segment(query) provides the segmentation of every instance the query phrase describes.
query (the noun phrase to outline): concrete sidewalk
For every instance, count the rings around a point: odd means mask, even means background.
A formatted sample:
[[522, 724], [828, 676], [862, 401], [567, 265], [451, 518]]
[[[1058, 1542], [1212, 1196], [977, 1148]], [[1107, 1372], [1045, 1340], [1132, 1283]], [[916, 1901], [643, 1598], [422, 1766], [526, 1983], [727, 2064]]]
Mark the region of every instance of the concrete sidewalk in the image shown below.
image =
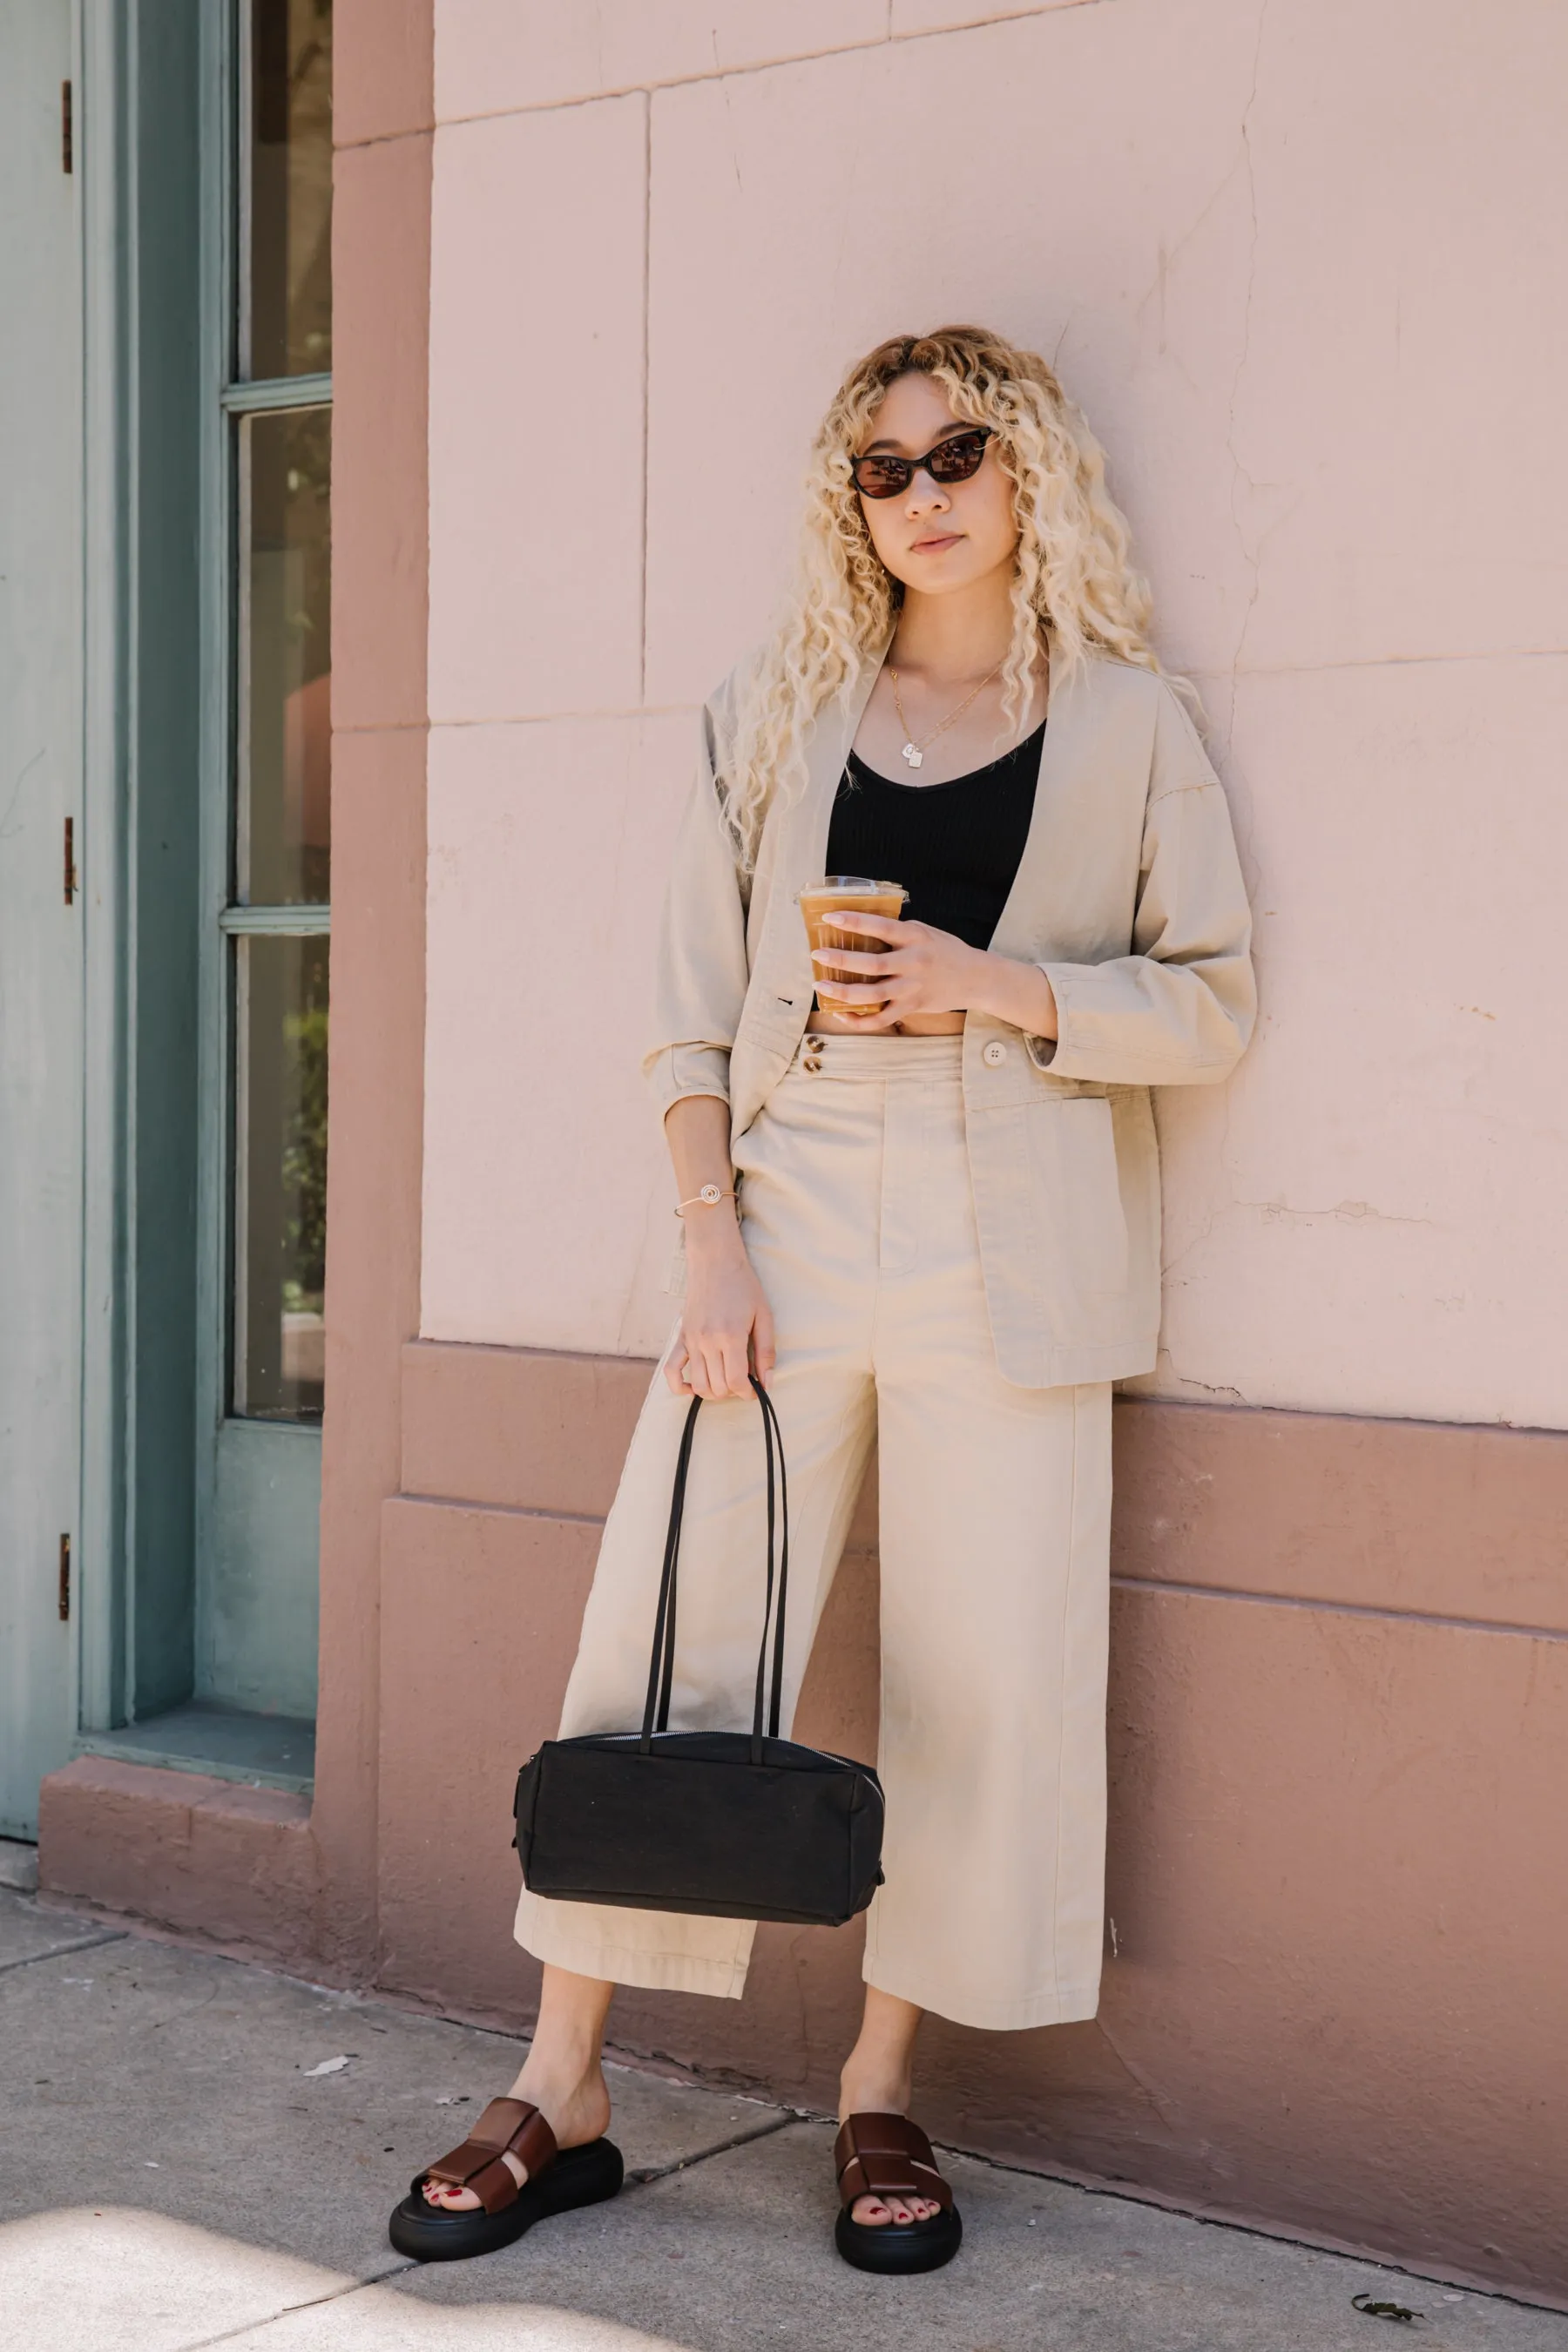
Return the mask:
[[1402, 2336], [1448, 2352], [1568, 2352], [1568, 2318], [960, 2158], [949, 2167], [965, 2220], [965, 2247], [949, 2270], [925, 2280], [875, 2282], [848, 2270], [832, 2252], [831, 2128], [759, 2103], [618, 2067], [611, 2079], [629, 2187], [615, 2203], [549, 2222], [512, 2249], [476, 2263], [420, 2270], [392, 2254], [384, 2219], [416, 2168], [458, 2139], [480, 2104], [510, 2084], [521, 2048], [505, 2038], [319, 1989], [74, 1918], [0, 1892], [0, 2071], [5, 2114], [0, 2280], [4, 2341], [33, 2352], [190, 2352], [219, 2344], [244, 2352], [1376, 2352], [1380, 2325], [1352, 2307], [1363, 2291], [1425, 2314]]

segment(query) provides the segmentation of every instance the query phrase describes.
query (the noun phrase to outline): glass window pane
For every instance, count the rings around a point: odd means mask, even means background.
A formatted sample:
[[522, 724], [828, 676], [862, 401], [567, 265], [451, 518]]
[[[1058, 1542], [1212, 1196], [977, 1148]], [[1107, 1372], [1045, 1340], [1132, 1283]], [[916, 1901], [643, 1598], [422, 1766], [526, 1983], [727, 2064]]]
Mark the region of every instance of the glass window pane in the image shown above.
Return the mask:
[[241, 904], [327, 903], [330, 894], [330, 493], [331, 411], [324, 407], [257, 415], [240, 420], [240, 519], [242, 588], [237, 883]]
[[237, 1416], [306, 1423], [320, 1422], [322, 1409], [329, 943], [326, 939], [262, 935], [236, 940], [237, 1039], [235, 1296], [232, 1410]]
[[331, 370], [331, 0], [251, 0], [251, 108], [248, 204], [248, 331], [242, 353], [242, 373], [254, 380]]

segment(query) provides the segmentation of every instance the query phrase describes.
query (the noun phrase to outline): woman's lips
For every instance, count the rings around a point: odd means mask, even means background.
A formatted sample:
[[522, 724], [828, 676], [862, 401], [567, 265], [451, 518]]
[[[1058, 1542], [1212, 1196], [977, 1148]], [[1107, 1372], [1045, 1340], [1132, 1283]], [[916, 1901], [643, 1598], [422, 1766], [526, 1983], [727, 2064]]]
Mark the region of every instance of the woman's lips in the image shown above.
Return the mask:
[[955, 533], [923, 538], [912, 543], [911, 552], [936, 552], [958, 543], [963, 535]]

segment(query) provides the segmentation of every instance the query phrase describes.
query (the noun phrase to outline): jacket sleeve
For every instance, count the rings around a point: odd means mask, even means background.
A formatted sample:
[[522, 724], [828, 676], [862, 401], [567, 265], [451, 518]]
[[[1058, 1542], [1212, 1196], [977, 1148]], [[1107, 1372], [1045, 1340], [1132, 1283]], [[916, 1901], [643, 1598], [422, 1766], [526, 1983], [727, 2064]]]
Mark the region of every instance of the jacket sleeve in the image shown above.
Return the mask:
[[713, 705], [704, 710], [698, 772], [677, 839], [665, 903], [657, 960], [653, 1040], [642, 1061], [661, 1119], [674, 1102], [696, 1095], [729, 1099], [729, 1061], [749, 982], [742, 883], [732, 842], [723, 818], [717, 781], [718, 730]]
[[1058, 1076], [1121, 1085], [1147, 1086], [1215, 1082], [1226, 1077], [1247, 1046], [1256, 1015], [1256, 986], [1250, 955], [1251, 918], [1226, 799], [1186, 712], [1168, 685], [1161, 684], [1143, 835], [1131, 954], [1096, 963], [1043, 962], [1058, 1007], [1058, 1039], [1027, 1041], [1036, 1064]]

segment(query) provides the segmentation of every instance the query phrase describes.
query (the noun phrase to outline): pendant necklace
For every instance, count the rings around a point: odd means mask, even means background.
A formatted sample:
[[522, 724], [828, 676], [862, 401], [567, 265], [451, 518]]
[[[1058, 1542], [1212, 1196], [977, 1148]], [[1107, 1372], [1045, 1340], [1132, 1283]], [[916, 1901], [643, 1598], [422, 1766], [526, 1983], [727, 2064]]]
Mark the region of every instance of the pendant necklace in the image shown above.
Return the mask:
[[917, 770], [922, 765], [925, 751], [964, 712], [982, 691], [998, 676], [1003, 664], [999, 663], [921, 743], [916, 743], [902, 708], [899, 691], [898, 674], [889, 662], [889, 669], [896, 711], [906, 738], [901, 747], [901, 757], [911, 769]]

